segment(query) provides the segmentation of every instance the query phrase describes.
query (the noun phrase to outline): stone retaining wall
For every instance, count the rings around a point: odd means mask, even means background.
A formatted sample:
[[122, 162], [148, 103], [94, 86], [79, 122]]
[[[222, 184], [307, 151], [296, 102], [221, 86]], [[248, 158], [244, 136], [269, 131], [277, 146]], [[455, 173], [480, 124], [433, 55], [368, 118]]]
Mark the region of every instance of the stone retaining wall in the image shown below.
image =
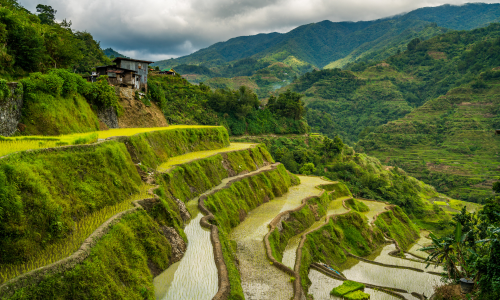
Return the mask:
[[11, 94], [11, 95], [5, 99], [0, 99], [0, 136], [10, 136], [16, 132], [19, 122], [21, 118], [21, 112], [23, 105], [23, 94], [21, 90], [19, 94], [15, 94], [18, 83], [12, 82], [8, 84]]

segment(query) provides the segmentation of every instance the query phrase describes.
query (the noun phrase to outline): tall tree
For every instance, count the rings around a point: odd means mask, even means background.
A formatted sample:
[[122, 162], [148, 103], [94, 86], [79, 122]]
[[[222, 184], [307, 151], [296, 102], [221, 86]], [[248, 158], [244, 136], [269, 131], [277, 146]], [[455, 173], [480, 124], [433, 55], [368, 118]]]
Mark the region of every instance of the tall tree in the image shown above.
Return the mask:
[[36, 7], [37, 12], [39, 17], [42, 24], [45, 24], [50, 25], [55, 23], [55, 15], [57, 12], [57, 10], [54, 10], [51, 6], [47, 5], [39, 4]]

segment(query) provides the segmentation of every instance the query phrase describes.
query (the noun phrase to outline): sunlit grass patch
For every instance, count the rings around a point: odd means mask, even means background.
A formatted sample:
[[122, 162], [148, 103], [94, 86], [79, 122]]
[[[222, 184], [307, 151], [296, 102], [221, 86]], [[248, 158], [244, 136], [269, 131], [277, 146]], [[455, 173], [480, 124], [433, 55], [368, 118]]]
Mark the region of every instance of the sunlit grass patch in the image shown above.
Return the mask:
[[105, 139], [117, 136], [130, 136], [146, 132], [194, 128], [214, 128], [219, 126], [176, 125], [175, 126], [163, 127], [139, 128], [129, 128], [113, 129], [105, 131], [99, 131], [87, 133], [80, 133], [56, 136], [33, 136], [11, 137], [4, 137], [0, 136], [0, 157], [15, 152], [40, 149], [50, 148], [62, 146], [94, 143], [100, 139]]
[[443, 201], [434, 201], [434, 204], [442, 206], [448, 206], [448, 203]]
[[140, 188], [139, 192], [131, 196], [124, 201], [115, 205], [106, 207], [100, 210], [85, 216], [75, 223], [72, 234], [50, 245], [30, 258], [29, 261], [22, 264], [0, 264], [0, 283], [4, 282], [10, 279], [30, 271], [53, 263], [69, 256], [76, 252], [85, 240], [100, 226], [107, 220], [113, 216], [121, 212], [132, 208], [131, 202], [150, 197], [147, 191], [153, 186], [144, 184]]
[[183, 164], [192, 160], [205, 158], [219, 153], [227, 152], [231, 151], [248, 149], [253, 146], [258, 144], [244, 143], [232, 143], [229, 147], [213, 150], [201, 151], [191, 152], [184, 155], [174, 157], [169, 160], [158, 167], [158, 171], [163, 172], [167, 170], [174, 165], [178, 165]]
[[40, 149], [79, 144], [86, 144], [96, 142], [98, 139], [98, 133], [88, 133], [86, 134], [82, 134], [66, 135], [57, 137], [41, 136], [33, 136], [19, 137], [5, 138], [0, 136], [0, 157], [11, 153], [30, 150]]
[[343, 282], [343, 284], [333, 289], [330, 293], [330, 294], [334, 296], [343, 297], [348, 294], [356, 291], [363, 290], [365, 288], [364, 284], [348, 280]]

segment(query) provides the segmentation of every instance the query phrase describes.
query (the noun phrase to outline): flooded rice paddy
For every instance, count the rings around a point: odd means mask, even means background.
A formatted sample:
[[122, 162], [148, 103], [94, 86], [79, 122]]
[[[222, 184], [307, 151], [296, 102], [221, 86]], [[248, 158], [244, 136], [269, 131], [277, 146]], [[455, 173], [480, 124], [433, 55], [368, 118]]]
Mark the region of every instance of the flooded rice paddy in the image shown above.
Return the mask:
[[[342, 285], [342, 281], [334, 279], [312, 268], [309, 272], [309, 277], [312, 282], [308, 293], [313, 295], [315, 300], [328, 300], [337, 299], [341, 300], [343, 298], [339, 297], [331, 296], [330, 293], [331, 290], [336, 287]], [[365, 288], [365, 293], [370, 294], [370, 300], [398, 300], [400, 299], [388, 294], [372, 289]]]
[[351, 267], [342, 271], [345, 276], [350, 280], [382, 286], [403, 289], [412, 292], [422, 293], [429, 297], [433, 294], [433, 286], [440, 284], [440, 276], [404, 269], [392, 268], [381, 266], [360, 261]]
[[387, 211], [384, 208], [388, 205], [382, 202], [369, 201], [365, 200], [357, 199], [359, 201], [365, 204], [370, 210], [361, 214], [365, 215], [369, 220], [370, 225], [374, 218], [377, 214]]
[[265, 251], [263, 240], [268, 231], [268, 224], [281, 212], [293, 209], [301, 205], [302, 200], [310, 196], [319, 195], [322, 191], [315, 186], [331, 183], [317, 177], [299, 176], [302, 184], [290, 188], [288, 193], [269, 202], [262, 205], [249, 213], [246, 219], [231, 232], [231, 239], [237, 242], [237, 250], [236, 254], [240, 263], [239, 267], [243, 291], [246, 299], [252, 300], [257, 299], [278, 299], [289, 300], [293, 295], [293, 288], [288, 275], [270, 264]]
[[325, 224], [327, 218], [332, 215], [337, 214], [341, 214], [347, 212], [347, 211], [342, 204], [342, 200], [345, 198], [340, 198], [330, 202], [326, 215], [312, 225], [308, 229], [301, 233], [291, 238], [286, 247], [284, 251], [282, 259], [282, 263], [292, 269], [294, 269], [296, 258], [296, 252], [301, 239], [303, 234], [307, 232], [311, 231]]
[[217, 269], [215, 264], [213, 250], [210, 238], [210, 231], [201, 227], [200, 222], [203, 215], [200, 213], [186, 226], [185, 231], [189, 241], [186, 252], [182, 260], [174, 264], [161, 274], [154, 279], [156, 299], [169, 300], [188, 299], [207, 300], [211, 299], [218, 292], [218, 278]]
[[[428, 257], [428, 253], [418, 250], [432, 244], [432, 240], [426, 237], [430, 233], [426, 231], [422, 231], [420, 237], [420, 239], [416, 241], [413, 245], [411, 245], [407, 252], [408, 252], [419, 257], [426, 258]], [[416, 259], [416, 257], [411, 255], [406, 254], [407, 257], [412, 259]]]
[[171, 166], [183, 164], [189, 162], [193, 160], [201, 159], [217, 154], [232, 151], [242, 150], [250, 148], [257, 144], [245, 143], [232, 143], [229, 147], [213, 150], [201, 151], [193, 152], [171, 158], [166, 162], [162, 164], [158, 167], [158, 171], [163, 172], [168, 170]]

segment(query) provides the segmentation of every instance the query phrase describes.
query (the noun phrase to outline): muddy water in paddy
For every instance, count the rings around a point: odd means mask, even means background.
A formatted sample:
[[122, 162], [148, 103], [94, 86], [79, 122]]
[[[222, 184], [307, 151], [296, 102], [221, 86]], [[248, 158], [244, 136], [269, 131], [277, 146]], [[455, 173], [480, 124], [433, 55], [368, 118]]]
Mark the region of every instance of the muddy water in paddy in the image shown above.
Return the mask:
[[311, 231], [325, 224], [326, 218], [334, 214], [339, 214], [347, 212], [347, 209], [344, 208], [342, 204], [342, 200], [346, 198], [340, 198], [334, 200], [330, 202], [328, 209], [327, 214], [318, 221], [313, 224], [313, 225], [303, 232], [291, 238], [286, 247], [284, 251], [282, 259], [282, 263], [289, 267], [289, 268], [294, 269], [296, 258], [296, 252], [301, 239], [303, 234], [307, 232]]
[[183, 164], [193, 160], [201, 159], [217, 154], [226, 152], [233, 151], [248, 149], [257, 144], [245, 143], [231, 143], [229, 147], [213, 150], [191, 152], [183, 155], [170, 158], [168, 161], [162, 164], [158, 167], [158, 171], [163, 172], [167, 171], [171, 166]]
[[322, 191], [315, 186], [332, 183], [317, 177], [299, 176], [302, 184], [290, 188], [288, 193], [269, 202], [262, 205], [249, 213], [246, 219], [231, 232], [231, 239], [237, 242], [237, 255], [239, 262], [239, 267], [241, 278], [242, 287], [247, 300], [263, 299], [280, 299], [289, 300], [293, 295], [293, 288], [290, 282], [290, 276], [270, 264], [265, 251], [263, 240], [268, 231], [268, 224], [281, 212], [293, 209], [299, 206], [304, 198], [311, 196], [319, 195]]
[[199, 223], [203, 215], [200, 213], [186, 226], [185, 231], [189, 241], [186, 253], [181, 261], [176, 263], [154, 279], [156, 299], [172, 300], [185, 299], [211, 299], [217, 293], [218, 285], [217, 269], [214, 260], [213, 248], [210, 239], [210, 231], [201, 227]]
[[[311, 269], [308, 276], [312, 282], [311, 286], [308, 293], [313, 295], [315, 300], [328, 300], [337, 299], [341, 300], [343, 298], [339, 297], [331, 296], [330, 293], [331, 290], [336, 287], [342, 285], [343, 281], [337, 280], [325, 275], [317, 270]], [[371, 289], [365, 288], [365, 293], [370, 294], [370, 300], [399, 300], [399, 298], [394, 297], [385, 293]]]
[[[433, 286], [440, 284], [440, 277], [435, 275], [404, 269], [390, 268], [359, 261], [353, 266], [341, 272], [350, 280], [377, 285], [402, 289], [412, 292], [423, 293], [428, 297], [433, 294]], [[381, 253], [381, 256], [387, 257], [386, 253]], [[392, 259], [390, 263], [394, 262]]]

